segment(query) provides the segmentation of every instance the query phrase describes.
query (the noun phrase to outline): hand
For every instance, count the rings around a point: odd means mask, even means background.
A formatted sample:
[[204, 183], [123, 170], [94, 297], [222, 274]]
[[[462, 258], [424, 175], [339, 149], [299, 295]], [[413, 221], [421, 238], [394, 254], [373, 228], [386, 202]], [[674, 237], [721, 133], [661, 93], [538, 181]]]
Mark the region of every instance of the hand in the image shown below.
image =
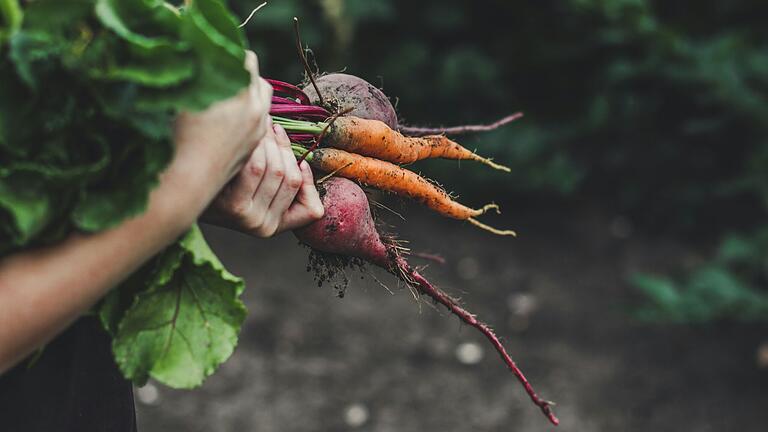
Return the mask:
[[284, 129], [277, 124], [270, 128], [252, 153], [248, 161], [235, 178], [223, 189], [203, 216], [204, 221], [230, 228], [262, 238], [270, 237], [278, 233], [303, 226], [322, 217], [324, 210], [315, 186], [311, 170], [305, 160], [299, 167], [290, 146], [290, 141]]
[[266, 81], [259, 77], [258, 62], [255, 53], [246, 51], [246, 68], [251, 72], [251, 84], [234, 97], [218, 102], [201, 112], [179, 114], [175, 124], [175, 135], [176, 153], [174, 161], [169, 169], [170, 172], [181, 172], [181, 177], [187, 181], [193, 176], [200, 180], [198, 186], [203, 187], [209, 200], [238, 172], [268, 128], [272, 89]]

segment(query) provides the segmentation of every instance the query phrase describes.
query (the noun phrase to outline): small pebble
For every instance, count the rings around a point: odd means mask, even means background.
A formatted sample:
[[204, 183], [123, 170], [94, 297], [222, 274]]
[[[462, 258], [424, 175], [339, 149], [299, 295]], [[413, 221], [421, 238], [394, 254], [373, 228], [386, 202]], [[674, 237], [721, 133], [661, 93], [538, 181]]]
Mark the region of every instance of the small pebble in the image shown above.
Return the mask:
[[529, 293], [515, 293], [507, 296], [507, 304], [509, 309], [512, 314], [517, 316], [528, 317], [537, 309], [537, 300], [535, 296]]
[[148, 383], [142, 387], [138, 388], [136, 392], [137, 398], [142, 404], [147, 405], [155, 405], [159, 403], [159, 392], [156, 386], [152, 383]]
[[759, 368], [768, 368], [768, 340], [760, 344], [757, 349], [756, 356], [756, 363]]
[[469, 342], [467, 343], [463, 343], [457, 346], [455, 353], [457, 359], [460, 363], [468, 365], [477, 364], [483, 359], [484, 355], [483, 349], [476, 343]]
[[457, 264], [457, 270], [458, 274], [462, 279], [467, 280], [475, 279], [478, 275], [480, 270], [478, 261], [473, 257], [464, 257], [459, 260]]
[[369, 417], [369, 413], [368, 408], [364, 405], [360, 403], [355, 403], [348, 406], [345, 411], [344, 416], [345, 423], [349, 426], [354, 428], [362, 426], [368, 421]]

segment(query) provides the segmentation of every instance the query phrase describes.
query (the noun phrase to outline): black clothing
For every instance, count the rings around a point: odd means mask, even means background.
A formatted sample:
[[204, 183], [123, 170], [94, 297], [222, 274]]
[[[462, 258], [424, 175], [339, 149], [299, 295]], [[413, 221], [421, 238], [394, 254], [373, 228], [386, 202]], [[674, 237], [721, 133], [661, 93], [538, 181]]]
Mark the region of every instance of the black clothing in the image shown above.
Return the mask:
[[38, 359], [28, 368], [29, 361], [23, 361], [11, 370], [0, 376], [0, 431], [9, 432], [136, 432], [136, 426], [132, 384], [122, 377], [112, 357], [110, 339], [95, 317], [86, 317], [79, 320], [46, 347]]

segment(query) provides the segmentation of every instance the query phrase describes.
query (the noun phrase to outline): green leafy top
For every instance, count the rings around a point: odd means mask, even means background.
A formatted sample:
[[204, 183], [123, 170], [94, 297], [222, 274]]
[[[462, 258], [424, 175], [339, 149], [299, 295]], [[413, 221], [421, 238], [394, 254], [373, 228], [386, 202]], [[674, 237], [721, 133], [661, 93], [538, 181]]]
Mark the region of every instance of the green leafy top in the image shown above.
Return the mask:
[[[194, 0], [180, 9], [160, 0], [38, 0], [21, 6], [17, 0], [0, 0], [0, 145], [0, 255], [58, 241], [74, 230], [101, 231], [145, 210], [149, 193], [173, 156], [172, 119], [178, 112], [201, 110], [216, 101], [230, 97], [249, 84], [250, 76], [244, 67], [245, 40], [233, 16], [222, 2], [215, 0]], [[116, 359], [126, 376], [140, 382], [151, 376], [178, 388], [197, 385], [231, 354], [245, 309], [238, 299], [243, 282], [225, 271], [196, 228], [157, 257], [104, 300], [99, 311], [106, 328], [113, 334]]]

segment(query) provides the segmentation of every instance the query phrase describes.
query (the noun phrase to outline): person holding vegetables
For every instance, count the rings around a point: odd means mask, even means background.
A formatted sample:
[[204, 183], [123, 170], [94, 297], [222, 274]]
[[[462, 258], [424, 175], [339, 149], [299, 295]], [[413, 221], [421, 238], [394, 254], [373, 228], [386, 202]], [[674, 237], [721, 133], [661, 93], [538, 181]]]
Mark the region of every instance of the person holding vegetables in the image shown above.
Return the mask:
[[[175, 155], [151, 195], [145, 212], [111, 229], [93, 234], [72, 234], [62, 242], [9, 255], [0, 260], [0, 429], [17, 431], [132, 431], [135, 426], [131, 383], [123, 378], [114, 363], [110, 350], [109, 340], [92, 317], [81, 318], [105, 294], [136, 270], [148, 259], [173, 242], [198, 219], [246, 232], [257, 237], [267, 237], [302, 226], [322, 217], [323, 209], [307, 162], [297, 165], [286, 131], [271, 122], [269, 114], [272, 87], [259, 77], [256, 55], [248, 51], [245, 63], [251, 74], [251, 84], [234, 97], [216, 103], [204, 111], [178, 115], [174, 127]], [[44, 345], [46, 349], [31, 369], [24, 360]]]

